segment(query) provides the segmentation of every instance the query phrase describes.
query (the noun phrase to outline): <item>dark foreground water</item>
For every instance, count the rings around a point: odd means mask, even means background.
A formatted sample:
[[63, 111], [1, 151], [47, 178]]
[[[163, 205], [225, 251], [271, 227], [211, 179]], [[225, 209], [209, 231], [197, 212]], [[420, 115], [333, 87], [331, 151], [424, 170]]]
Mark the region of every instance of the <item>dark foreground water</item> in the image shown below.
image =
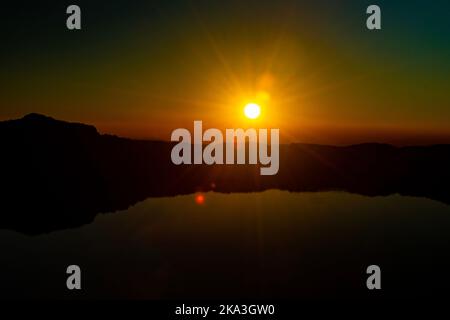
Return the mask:
[[[149, 199], [125, 211], [98, 216], [92, 224], [76, 229], [55, 232], [38, 236], [28, 236], [0, 229], [0, 295], [6, 297], [119, 298], [238, 298], [367, 297], [373, 295], [380, 297], [408, 297], [442, 295], [450, 285], [448, 275], [450, 264], [450, 206], [422, 198], [395, 196], [373, 198], [339, 192], [295, 193], [274, 190], [260, 193], [236, 194], [206, 193], [204, 205], [199, 205], [194, 201], [195, 195]], [[382, 291], [376, 293], [366, 290], [366, 267], [372, 264], [380, 265], [382, 273]], [[82, 270], [82, 291], [75, 292], [66, 290], [66, 266], [78, 264]]]

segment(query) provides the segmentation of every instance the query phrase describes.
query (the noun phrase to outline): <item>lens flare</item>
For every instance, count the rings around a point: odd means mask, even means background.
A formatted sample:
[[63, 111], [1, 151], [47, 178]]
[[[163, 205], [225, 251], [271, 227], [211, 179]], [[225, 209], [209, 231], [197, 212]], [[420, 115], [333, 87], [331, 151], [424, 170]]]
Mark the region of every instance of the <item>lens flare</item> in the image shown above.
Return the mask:
[[199, 205], [203, 205], [205, 201], [205, 198], [203, 194], [197, 194], [195, 197], [195, 202]]

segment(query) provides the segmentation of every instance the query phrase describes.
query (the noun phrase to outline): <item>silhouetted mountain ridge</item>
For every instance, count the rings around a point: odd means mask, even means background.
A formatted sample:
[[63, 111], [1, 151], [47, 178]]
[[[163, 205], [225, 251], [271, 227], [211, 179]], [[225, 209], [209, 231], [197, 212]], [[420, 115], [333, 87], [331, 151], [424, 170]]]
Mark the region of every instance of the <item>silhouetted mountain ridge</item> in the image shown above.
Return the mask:
[[259, 165], [173, 165], [169, 155], [174, 144], [169, 142], [135, 140], [99, 134], [94, 126], [77, 123], [70, 123], [37, 114], [30, 114], [20, 119], [0, 122], [0, 141], [2, 149], [0, 164], [4, 173], [0, 185], [2, 212], [0, 216], [0, 228], [6, 228], [28, 233], [38, 233], [78, 226], [92, 221], [96, 214], [122, 210], [148, 197], [167, 196], [193, 193], [197, 191], [236, 192], [248, 192], [275, 189], [294, 191], [314, 191], [341, 190], [371, 196], [397, 194], [425, 197], [450, 204], [449, 183], [450, 145], [407, 147], [397, 147], [385, 144], [369, 143], [343, 147], [307, 144], [280, 145], [280, 170], [276, 176], [259, 176]]

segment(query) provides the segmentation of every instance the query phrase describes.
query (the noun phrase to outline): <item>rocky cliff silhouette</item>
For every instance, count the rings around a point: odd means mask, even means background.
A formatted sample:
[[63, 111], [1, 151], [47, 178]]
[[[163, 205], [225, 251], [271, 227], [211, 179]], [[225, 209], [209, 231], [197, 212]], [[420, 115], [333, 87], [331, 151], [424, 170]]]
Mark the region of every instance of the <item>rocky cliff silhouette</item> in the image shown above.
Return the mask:
[[339, 190], [371, 196], [396, 194], [424, 197], [450, 204], [450, 145], [402, 147], [380, 144], [365, 144], [342, 147], [304, 144], [280, 145], [280, 169], [276, 176], [260, 176], [258, 165], [173, 165], [169, 156], [174, 143], [159, 141], [141, 141], [99, 134], [94, 126], [55, 120], [39, 114], [31, 114], [20, 119], [0, 122], [1, 168], [0, 192], [1, 198], [0, 228], [14, 230], [29, 234], [35, 234], [80, 226], [91, 222], [97, 214], [122, 210], [149, 197], [172, 196], [200, 191], [233, 192], [247, 192], [277, 189], [292, 191], [316, 191]]

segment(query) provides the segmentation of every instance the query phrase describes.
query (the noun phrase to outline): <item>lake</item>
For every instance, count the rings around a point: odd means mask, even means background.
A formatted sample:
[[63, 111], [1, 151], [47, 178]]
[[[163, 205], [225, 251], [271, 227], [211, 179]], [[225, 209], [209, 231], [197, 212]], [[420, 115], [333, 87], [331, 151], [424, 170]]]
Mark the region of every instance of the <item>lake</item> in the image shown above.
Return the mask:
[[[222, 298], [283, 298], [364, 297], [373, 295], [389, 297], [410, 297], [434, 295], [445, 291], [450, 284], [448, 279], [450, 243], [450, 206], [433, 200], [395, 195], [383, 197], [369, 197], [341, 192], [295, 193], [284, 191], [271, 190], [257, 193], [205, 193], [203, 204], [197, 204], [193, 195], [159, 198], [150, 198], [124, 211], [98, 215], [93, 223], [79, 228], [59, 231], [37, 236], [29, 236], [6, 230], [0, 230], [0, 294], [7, 297], [100, 298], [147, 298], [151, 299]], [[82, 272], [82, 291], [70, 291], [66, 289], [66, 267], [72, 264], [80, 265]], [[382, 275], [382, 290], [378, 292], [366, 290], [366, 268], [372, 264], [380, 265]]]

